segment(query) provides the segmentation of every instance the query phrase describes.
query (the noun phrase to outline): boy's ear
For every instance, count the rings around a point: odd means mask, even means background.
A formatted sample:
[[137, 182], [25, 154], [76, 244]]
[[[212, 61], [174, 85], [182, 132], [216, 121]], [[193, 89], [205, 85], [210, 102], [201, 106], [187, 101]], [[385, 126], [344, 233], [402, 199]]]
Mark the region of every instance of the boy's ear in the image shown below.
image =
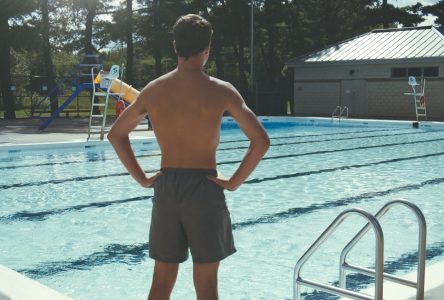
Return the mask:
[[210, 47], [209, 45], [207, 48], [206, 48], [202, 51], [204, 55], [209, 55]]
[[176, 45], [175, 40], [173, 40], [173, 47], [176, 54], [177, 54]]
[[211, 41], [205, 50], [205, 54], [208, 54], [211, 48]]

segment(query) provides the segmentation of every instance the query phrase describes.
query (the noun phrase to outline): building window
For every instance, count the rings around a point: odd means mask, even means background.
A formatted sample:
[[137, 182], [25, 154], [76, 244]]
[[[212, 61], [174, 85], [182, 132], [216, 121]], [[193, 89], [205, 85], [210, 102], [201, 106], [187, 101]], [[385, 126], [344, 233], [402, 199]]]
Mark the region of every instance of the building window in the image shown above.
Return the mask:
[[416, 68], [408, 68], [408, 72], [407, 70], [408, 76], [410, 76], [421, 77], [422, 73], [422, 68], [418, 68], [414, 67]]
[[437, 67], [413, 67], [409, 68], [392, 68], [391, 71], [391, 77], [396, 78], [401, 78], [410, 76], [421, 77], [438, 77], [439, 75], [439, 68]]
[[437, 67], [424, 67], [423, 70], [423, 76], [426, 77], [438, 77], [439, 75], [439, 68]]
[[392, 77], [406, 77], [407, 75], [407, 69], [405, 68], [392, 68]]

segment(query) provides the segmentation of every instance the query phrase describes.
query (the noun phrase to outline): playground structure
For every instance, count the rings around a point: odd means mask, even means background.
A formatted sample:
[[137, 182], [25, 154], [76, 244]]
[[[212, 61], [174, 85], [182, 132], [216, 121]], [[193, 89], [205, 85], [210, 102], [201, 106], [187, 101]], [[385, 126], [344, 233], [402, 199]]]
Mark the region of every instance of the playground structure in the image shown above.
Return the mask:
[[426, 80], [425, 78], [421, 78], [421, 80], [419, 84], [417, 82], [415, 77], [414, 76], [410, 76], [408, 80], [408, 83], [411, 87], [413, 91], [412, 93], [404, 93], [404, 95], [409, 95], [413, 96], [415, 107], [416, 121], [419, 122], [421, 117], [422, 119], [423, 117], [423, 121], [427, 121], [427, 112], [426, 107], [425, 88]]
[[[66, 109], [70, 103], [71, 103], [84, 91], [92, 91], [93, 84], [90, 80], [90, 75], [89, 70], [92, 68], [96, 68], [100, 69], [103, 68], [103, 60], [97, 55], [88, 54], [83, 57], [80, 63], [76, 65], [58, 82], [56, 86], [49, 91], [46, 96], [31, 106], [31, 118], [35, 118], [40, 120], [39, 130], [43, 130], [47, 128], [55, 118], [59, 117], [60, 113]], [[58, 106], [58, 109], [53, 112], [50, 112], [51, 103], [56, 102], [58, 103], [61, 98], [65, 98], [62, 104]], [[49, 117], [44, 115], [50, 113]], [[67, 98], [66, 95], [70, 95]]]
[[[103, 140], [105, 129], [106, 118], [108, 107], [109, 99], [115, 99], [123, 109], [128, 105], [132, 103], [140, 92], [133, 88], [122, 81], [123, 69], [118, 66], [113, 66], [108, 74], [103, 70], [104, 64], [99, 55], [88, 54], [83, 57], [82, 61], [71, 69], [45, 97], [35, 103], [31, 108], [31, 117], [41, 120], [38, 130], [44, 130], [51, 124], [54, 119], [58, 118], [63, 111], [84, 91], [89, 91], [91, 95], [90, 120], [88, 134], [88, 140], [92, 133], [100, 133], [100, 139]], [[51, 112], [50, 108], [53, 101], [59, 103], [59, 99], [64, 99], [55, 111]], [[99, 129], [94, 121], [101, 117]], [[98, 99], [103, 96], [106, 100], [103, 102]], [[49, 117], [44, 115], [50, 113]]]

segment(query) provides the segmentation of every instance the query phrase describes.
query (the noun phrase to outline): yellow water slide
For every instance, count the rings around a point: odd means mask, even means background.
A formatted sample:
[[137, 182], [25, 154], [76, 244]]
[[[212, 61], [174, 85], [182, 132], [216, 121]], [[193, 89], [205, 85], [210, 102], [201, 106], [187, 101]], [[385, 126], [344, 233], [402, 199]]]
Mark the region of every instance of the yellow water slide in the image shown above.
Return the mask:
[[117, 79], [113, 79], [113, 80], [110, 87], [110, 91], [113, 93], [118, 93], [122, 95], [121, 98], [125, 101], [131, 104], [137, 98], [140, 93], [141, 92], [131, 86], [120, 80], [116, 78]]

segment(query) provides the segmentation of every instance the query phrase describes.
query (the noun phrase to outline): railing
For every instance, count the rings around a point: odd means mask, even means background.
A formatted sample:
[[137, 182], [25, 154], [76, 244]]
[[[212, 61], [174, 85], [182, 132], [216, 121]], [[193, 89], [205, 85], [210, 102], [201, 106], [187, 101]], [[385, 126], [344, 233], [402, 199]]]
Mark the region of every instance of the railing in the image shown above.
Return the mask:
[[[374, 216], [363, 209], [355, 208], [346, 210], [340, 214], [338, 216], [303, 255], [296, 264], [293, 279], [294, 289], [293, 293], [296, 300], [300, 300], [300, 286], [302, 285], [340, 296], [354, 299], [383, 300], [383, 278], [391, 281], [417, 289], [416, 300], [422, 300], [424, 296], [425, 263], [426, 249], [426, 223], [424, 215], [416, 205], [403, 199], [399, 199], [388, 202]], [[396, 205], [402, 205], [408, 208], [416, 215], [419, 226], [418, 239], [418, 258], [417, 281], [415, 282], [408, 280], [383, 272], [383, 255], [384, 241], [382, 229], [378, 220], [389, 210]], [[344, 248], [340, 255], [339, 287], [331, 286], [301, 278], [300, 273], [302, 267], [305, 263], [319, 247], [333, 232], [342, 222], [343, 220], [351, 214], [357, 214], [362, 216], [368, 220], [368, 224], [364, 226]], [[375, 256], [375, 270], [349, 264], [345, 261], [348, 254], [357, 243], [371, 228], [373, 228], [376, 237]], [[361, 293], [350, 291], [346, 289], [346, 270], [351, 270], [366, 275], [375, 277], [375, 297]]]
[[336, 118], [340, 120], [342, 118], [348, 118], [349, 110], [347, 106], [341, 107], [342, 106], [337, 106], [333, 112], [332, 115], [332, 121], [335, 117]]
[[[86, 58], [96, 58], [99, 56], [95, 55], [86, 54], [80, 63], [75, 66], [67, 73], [65, 75], [47, 95], [31, 107], [31, 116], [34, 117], [35, 112], [38, 111], [37, 117], [40, 118], [43, 113], [47, 112], [53, 102], [58, 101], [59, 95], [64, 95], [67, 90], [71, 87], [75, 86], [79, 86], [78, 79], [79, 81], [79, 74], [80, 67], [82, 67]], [[49, 102], [46, 100], [51, 100], [43, 109], [38, 110], [40, 108], [43, 104]], [[101, 61], [93, 65], [103, 66], [103, 62]], [[56, 97], [52, 100], [49, 99], [56, 93]]]
[[343, 221], [344, 219], [353, 214], [357, 214], [365, 218], [373, 228], [376, 240], [375, 252], [376, 268], [375, 294], [377, 300], [382, 300], [383, 290], [383, 256], [384, 242], [382, 229], [377, 219], [371, 213], [359, 208], [353, 208], [344, 211], [335, 219], [303, 255], [296, 264], [295, 267], [293, 279], [294, 289], [294, 299], [299, 300], [301, 299], [300, 290], [301, 285], [321, 290], [325, 292], [353, 299], [358, 299], [373, 300], [371, 296], [351, 291], [345, 289], [327, 285], [309, 280], [302, 279], [300, 275], [301, 269], [305, 263], [324, 242]]
[[[417, 289], [416, 300], [422, 300], [424, 296], [425, 263], [426, 249], [426, 223], [424, 215], [416, 205], [403, 199], [399, 199], [387, 203], [377, 212], [375, 216], [378, 220], [386, 214], [393, 206], [402, 205], [410, 209], [417, 217], [419, 227], [418, 238], [418, 257], [417, 280], [416, 282], [410, 281], [387, 273], [383, 273], [384, 278], [391, 281], [404, 285], [412, 287]], [[340, 269], [339, 280], [341, 289], [346, 287], [346, 270], [350, 270], [371, 276], [374, 276], [375, 272], [372, 270], [349, 264], [345, 261], [348, 254], [361, 238], [367, 233], [370, 228], [370, 224], [365, 225], [359, 233], [346, 245], [341, 254], [340, 261]]]

